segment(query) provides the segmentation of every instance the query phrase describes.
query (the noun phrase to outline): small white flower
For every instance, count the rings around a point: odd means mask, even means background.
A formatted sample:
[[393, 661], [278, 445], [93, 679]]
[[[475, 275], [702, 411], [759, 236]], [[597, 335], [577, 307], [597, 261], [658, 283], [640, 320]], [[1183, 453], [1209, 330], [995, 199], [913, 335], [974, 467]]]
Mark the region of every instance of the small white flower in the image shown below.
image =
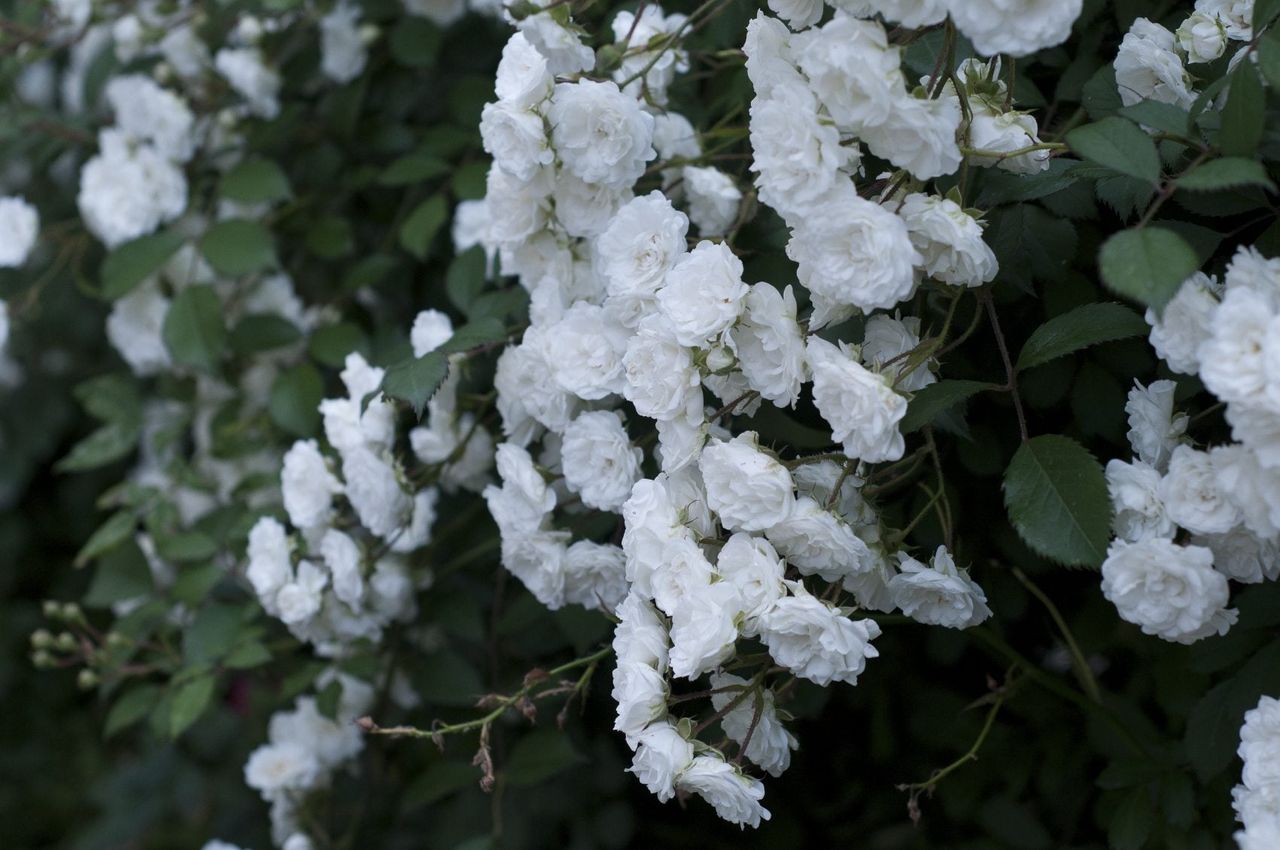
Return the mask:
[[1144, 462], [1161, 471], [1165, 468], [1174, 448], [1181, 440], [1188, 423], [1186, 414], [1173, 415], [1173, 406], [1176, 384], [1169, 380], [1158, 380], [1145, 387], [1135, 381], [1135, 388], [1130, 391], [1125, 408], [1130, 429], [1127, 435], [1136, 456]]
[[1115, 459], [1108, 462], [1105, 472], [1108, 490], [1114, 510], [1113, 528], [1118, 538], [1128, 542], [1135, 542], [1155, 537], [1171, 539], [1177, 530], [1166, 511], [1159, 493], [1161, 474], [1148, 464], [1140, 460], [1129, 463]]
[[39, 228], [38, 215], [36, 209], [19, 196], [0, 197], [0, 267], [17, 267], [25, 263], [35, 243]]
[[751, 285], [744, 301], [744, 316], [731, 332], [741, 370], [751, 388], [779, 407], [794, 406], [806, 376], [804, 333], [797, 322], [795, 297], [790, 286], [781, 292], [767, 282]]
[[1102, 567], [1102, 592], [1117, 608], [1122, 619], [1140, 626], [1144, 633], [1180, 643], [1188, 644], [1214, 633], [1224, 634], [1236, 617], [1234, 610], [1227, 610], [1228, 588], [1226, 577], [1212, 568], [1212, 551], [1198, 546], [1179, 546], [1168, 540], [1153, 538], [1137, 543], [1113, 542]]
[[932, 277], [950, 285], [977, 287], [994, 279], [999, 267], [994, 253], [984, 240], [981, 224], [952, 200], [916, 193], [907, 196], [903, 201], [899, 213], [905, 221], [910, 232], [912, 243], [924, 258], [923, 270]]
[[1185, 445], [1179, 445], [1173, 450], [1167, 471], [1159, 486], [1159, 497], [1169, 518], [1178, 525], [1194, 533], [1205, 534], [1225, 533], [1238, 525], [1241, 519], [1240, 513], [1227, 495], [1219, 489], [1211, 454], [1195, 450]]
[[580, 414], [564, 432], [561, 454], [566, 483], [572, 491], [580, 494], [584, 504], [602, 510], [617, 511], [629, 497], [636, 481], [641, 477], [640, 466], [643, 456], [639, 448], [633, 447], [624, 427], [621, 415], [612, 411], [596, 411]]
[[694, 759], [692, 743], [684, 738], [675, 726], [668, 721], [661, 721], [650, 726], [636, 736], [635, 755], [630, 772], [663, 803], [675, 796], [675, 782], [690, 766]]
[[636, 100], [621, 93], [614, 82], [597, 82], [583, 79], [576, 82], [556, 84], [547, 114], [553, 146], [563, 165], [569, 172], [589, 183], [632, 184], [643, 174], [646, 162], [656, 155], [652, 147], [653, 117], [641, 110]]
[[966, 573], [957, 568], [951, 555], [944, 546], [939, 546], [933, 557], [932, 568], [904, 554], [899, 554], [900, 572], [890, 580], [888, 587], [896, 606], [908, 616], [922, 623], [960, 629], [971, 627], [990, 617], [991, 612], [986, 603], [985, 593]]
[[845, 454], [870, 463], [902, 458], [906, 446], [897, 425], [906, 414], [907, 400], [894, 391], [886, 377], [870, 371], [853, 360], [849, 353], [816, 336], [810, 336], [807, 347], [808, 361], [814, 378], [813, 391], [815, 405], [832, 429], [834, 441], [844, 443]]
[[824, 686], [836, 680], [856, 684], [857, 678], [864, 670], [867, 659], [877, 657], [879, 652], [870, 644], [880, 633], [879, 626], [872, 620], [853, 621], [810, 594], [797, 582], [787, 582], [793, 595], [780, 600], [759, 619], [760, 636], [776, 662], [798, 676]]
[[281, 489], [283, 502], [291, 523], [299, 529], [307, 529], [325, 525], [332, 515], [332, 497], [342, 491], [342, 485], [331, 472], [315, 440], [296, 441], [284, 457], [281, 478]]
[[770, 820], [770, 812], [759, 803], [765, 794], [763, 784], [758, 780], [746, 776], [718, 755], [697, 756], [677, 779], [677, 788], [697, 794], [714, 807], [717, 815], [728, 822], [742, 826], [758, 827], [761, 820]]
[[745, 432], [729, 441], [715, 441], [704, 448], [699, 464], [707, 491], [708, 502], [727, 529], [747, 531], [763, 531], [784, 521], [791, 515], [795, 505], [794, 485], [789, 471], [778, 460], [760, 451], [755, 432]]
[[659, 308], [673, 329], [676, 341], [687, 347], [702, 347], [732, 326], [739, 316], [748, 287], [742, 281], [742, 264], [725, 243], [715, 243], [704, 241], [677, 262], [667, 275], [665, 286], [656, 294]]
[[689, 207], [689, 217], [703, 237], [717, 237], [725, 235], [737, 220], [742, 193], [733, 179], [722, 171], [713, 167], [685, 166], [682, 172], [683, 184]]

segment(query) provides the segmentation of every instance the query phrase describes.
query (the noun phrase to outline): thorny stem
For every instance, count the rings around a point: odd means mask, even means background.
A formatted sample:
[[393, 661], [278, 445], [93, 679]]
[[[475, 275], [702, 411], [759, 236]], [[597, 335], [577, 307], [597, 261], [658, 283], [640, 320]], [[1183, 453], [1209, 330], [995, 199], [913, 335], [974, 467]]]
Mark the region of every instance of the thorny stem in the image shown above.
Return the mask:
[[1101, 702], [1101, 693], [1096, 680], [1073, 634], [1053, 601], [1018, 567], [1013, 567], [1012, 571], [1016, 579], [1045, 606], [1063, 636], [1073, 660], [1073, 663], [1082, 686], [1093, 702]]
[[961, 147], [960, 152], [966, 156], [989, 158], [999, 161], [1013, 158], [1027, 154], [1046, 150], [1055, 152], [1068, 150], [1068, 146], [1064, 143], [1052, 142], [1042, 142], [1009, 151], [1002, 151]]
[[1003, 363], [1006, 369], [1007, 383], [1004, 389], [1011, 394], [1017, 418], [1022, 442], [1027, 442], [1029, 437], [1026, 419], [1018, 389], [1016, 371], [1010, 358], [1007, 346], [994, 305], [993, 298], [989, 292], [984, 292], [979, 296], [984, 303]]
[[[537, 698], [567, 691], [564, 687], [551, 688], [539, 694], [534, 694], [543, 684], [554, 684], [557, 677], [569, 671], [584, 667], [593, 672], [600, 662], [612, 652], [612, 646], [605, 646], [591, 654], [568, 662], [538, 675], [527, 675], [523, 687], [508, 695], [502, 696], [494, 695], [495, 708], [480, 717], [459, 723], [434, 725], [430, 731], [411, 726], [380, 727], [369, 717], [360, 718], [357, 722], [366, 733], [395, 737], [431, 738], [441, 747], [444, 735], [464, 733], [479, 729], [484, 736], [489, 727], [508, 710], [531, 696]], [[579, 683], [585, 678], [580, 676]]]
[[979, 733], [969, 750], [950, 764], [936, 771], [926, 780], [916, 783], [897, 785], [897, 790], [909, 792], [908, 810], [913, 823], [918, 823], [920, 816], [918, 799], [922, 793], [931, 795], [941, 781], [970, 762], [978, 760], [978, 753], [994, 725], [995, 720], [1008, 694], [1008, 672], [1005, 685], [995, 688], [989, 696], [991, 704]]
[[[1142, 229], [1148, 224], [1163, 205], [1174, 193], [1177, 187], [1177, 178], [1171, 178], [1165, 180], [1156, 196], [1136, 225], [1136, 229]], [[1185, 174], [1195, 169], [1209, 157], [1209, 152], [1202, 150], [1191, 164], [1182, 172]]]

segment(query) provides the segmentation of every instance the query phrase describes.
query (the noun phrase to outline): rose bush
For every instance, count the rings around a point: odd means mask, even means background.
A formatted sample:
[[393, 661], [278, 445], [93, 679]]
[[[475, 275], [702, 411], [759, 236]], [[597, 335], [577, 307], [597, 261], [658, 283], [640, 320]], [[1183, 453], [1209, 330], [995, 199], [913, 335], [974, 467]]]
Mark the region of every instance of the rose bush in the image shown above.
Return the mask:
[[[6, 705], [37, 734], [9, 733], [18, 846], [364, 847], [769, 846], [1269, 847], [1280, 828], [1275, 754], [1280, 554], [1280, 395], [1273, 363], [1280, 309], [1272, 87], [1280, 84], [1280, 3], [987, 0], [638, 4], [252, 0], [218, 3], [5, 3], [0, 192], [0, 439], [14, 570], [3, 604], [31, 662], [5, 670]], [[64, 739], [87, 755], [47, 780], [21, 779]]]

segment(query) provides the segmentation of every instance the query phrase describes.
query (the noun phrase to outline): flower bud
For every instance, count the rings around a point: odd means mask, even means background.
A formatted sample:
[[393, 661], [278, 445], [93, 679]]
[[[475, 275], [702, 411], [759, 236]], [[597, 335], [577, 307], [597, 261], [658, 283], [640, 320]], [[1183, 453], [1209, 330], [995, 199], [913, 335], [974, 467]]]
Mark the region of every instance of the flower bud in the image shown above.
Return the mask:
[[37, 650], [52, 648], [54, 641], [53, 636], [49, 630], [42, 628], [33, 631], [30, 637], [30, 641], [32, 648]]
[[98, 674], [92, 670], [87, 668], [81, 670], [77, 677], [77, 686], [84, 690], [89, 690], [96, 687], [100, 680]]
[[54, 646], [58, 651], [69, 652], [73, 651], [77, 648], [78, 643], [74, 635], [66, 630], [57, 635]]

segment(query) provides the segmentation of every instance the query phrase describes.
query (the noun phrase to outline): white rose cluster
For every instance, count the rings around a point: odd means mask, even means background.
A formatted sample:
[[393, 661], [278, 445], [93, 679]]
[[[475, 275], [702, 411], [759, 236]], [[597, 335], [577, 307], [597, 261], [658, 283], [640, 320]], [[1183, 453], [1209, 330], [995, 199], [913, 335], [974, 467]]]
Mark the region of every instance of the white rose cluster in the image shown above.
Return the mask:
[[1106, 470], [1117, 538], [1103, 567], [1104, 591], [1124, 616], [1150, 634], [1185, 643], [1228, 630], [1237, 613], [1228, 607], [1228, 579], [1247, 584], [1280, 578], [1280, 388], [1268, 366], [1280, 329], [1280, 261], [1266, 259], [1253, 248], [1241, 247], [1220, 281], [1199, 272], [1186, 280], [1162, 312], [1148, 311], [1151, 345], [1173, 373], [1197, 376], [1223, 404], [1234, 442], [1200, 449], [1189, 443], [1187, 414], [1175, 412], [1176, 382], [1167, 379], [1133, 389], [1127, 405], [1133, 460], [1110, 460]]
[[[791, 228], [789, 249], [814, 310], [802, 319], [797, 288], [751, 281], [732, 242], [744, 194], [729, 175], [707, 166], [691, 122], [663, 107], [687, 62], [678, 40], [686, 21], [651, 4], [613, 19], [614, 45], [600, 54], [613, 79], [583, 78], [575, 25], [536, 14], [520, 18], [497, 67], [496, 100], [485, 107], [480, 131], [492, 159], [484, 201], [465, 207], [456, 247], [481, 244], [530, 295], [530, 327], [498, 357], [495, 380], [503, 441], [494, 450], [499, 481], [482, 492], [500, 535], [503, 566], [546, 606], [582, 605], [614, 616], [616, 727], [635, 754], [631, 772], [663, 802], [681, 794], [700, 796], [731, 823], [754, 826], [769, 817], [755, 769], [775, 777], [785, 771], [796, 745], [776, 704], [786, 678], [854, 685], [876, 651], [880, 627], [858, 610], [900, 611], [923, 623], [966, 629], [990, 616], [984, 593], [943, 547], [925, 564], [898, 550], [862, 491], [869, 465], [903, 459], [906, 444], [900, 428], [911, 395], [937, 380], [919, 317], [875, 313], [910, 299], [927, 275], [939, 289], [983, 286], [998, 270], [977, 213], [913, 184], [863, 197], [854, 186], [862, 141], [915, 182], [952, 172], [961, 165], [959, 96], [911, 92], [881, 22], [840, 10], [822, 27], [794, 33], [774, 18], [756, 16], [746, 34], [747, 69], [756, 90], [749, 127], [760, 200], [778, 210]], [[828, 426], [836, 455], [783, 460], [755, 432], [732, 425], [767, 404], [787, 408], [811, 401]], [[732, 758], [693, 735], [697, 719], [674, 697], [695, 680], [710, 682], [710, 707], [740, 757]], [[782, 675], [728, 673], [745, 639], [763, 644]], [[614, 515], [620, 545], [573, 538], [586, 512]], [[816, 335], [857, 310], [868, 313], [858, 345]], [[1007, 165], [1000, 152], [1035, 145], [1033, 122], [987, 163]], [[972, 74], [994, 92], [991, 67], [972, 62]]]
[[1241, 730], [1238, 754], [1244, 764], [1241, 782], [1233, 790], [1233, 804], [1237, 818], [1244, 827], [1234, 835], [1242, 850], [1257, 850], [1272, 846], [1280, 836], [1280, 700], [1263, 695], [1256, 707], [1246, 712]]

